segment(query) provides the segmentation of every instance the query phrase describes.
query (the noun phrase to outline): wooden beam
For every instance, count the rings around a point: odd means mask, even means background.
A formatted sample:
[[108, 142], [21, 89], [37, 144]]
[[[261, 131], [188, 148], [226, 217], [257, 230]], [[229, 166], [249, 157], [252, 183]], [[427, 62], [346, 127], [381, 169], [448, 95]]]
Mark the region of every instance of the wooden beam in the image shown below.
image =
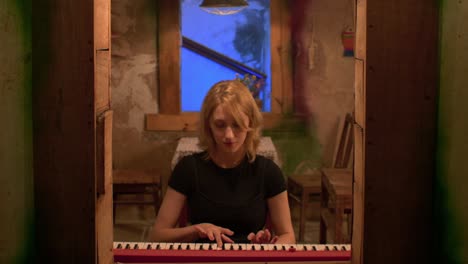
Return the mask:
[[159, 113], [164, 114], [177, 114], [181, 112], [180, 93], [180, 61], [181, 57], [180, 52], [180, 48], [182, 44], [180, 29], [180, 1], [166, 1], [158, 1], [158, 64], [159, 96], [158, 100], [159, 104]]
[[33, 108], [34, 132], [33, 136], [34, 148], [33, 159], [34, 175], [35, 247], [34, 263], [96, 263], [96, 213], [95, 160], [94, 63], [95, 52], [93, 19], [94, 15], [94, 1], [77, 1], [45, 0], [33, 2], [34, 15], [32, 19], [32, 28], [33, 50], [39, 51], [33, 62]]
[[[360, 256], [353, 257], [353, 263], [431, 263], [432, 215], [432, 181], [435, 171], [436, 96], [438, 80], [438, 1], [414, 0], [397, 0], [393, 1], [365, 1], [367, 6], [365, 27], [358, 24], [358, 30], [365, 28], [365, 54], [359, 51], [363, 47], [357, 42], [358, 56], [364, 56], [363, 60], [365, 68], [365, 102], [364, 127], [359, 127], [358, 131], [362, 129], [362, 148], [355, 153], [365, 158], [362, 165], [356, 163], [355, 168], [360, 174], [355, 174], [355, 203], [362, 202], [356, 205], [356, 213], [362, 217], [354, 224], [353, 235], [362, 236], [362, 249]], [[353, 239], [353, 246], [359, 241]]]
[[[191, 112], [176, 115], [162, 114], [146, 114], [146, 130], [155, 131], [195, 131], [198, 129], [199, 117], [199, 113]], [[263, 113], [264, 119], [264, 129], [273, 129], [281, 120], [283, 118], [282, 115], [267, 113]]]
[[270, 1], [271, 19], [271, 70], [272, 89], [271, 96], [271, 112], [276, 114], [288, 112], [292, 110], [292, 82], [292, 66], [291, 43], [290, 14], [290, 6], [289, 1], [281, 0], [276, 1]]

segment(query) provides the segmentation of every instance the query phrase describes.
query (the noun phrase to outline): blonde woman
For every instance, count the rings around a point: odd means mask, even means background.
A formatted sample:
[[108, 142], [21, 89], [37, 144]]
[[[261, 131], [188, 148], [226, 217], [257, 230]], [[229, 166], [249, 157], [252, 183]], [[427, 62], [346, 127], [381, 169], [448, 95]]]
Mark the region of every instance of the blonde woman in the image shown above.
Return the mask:
[[[220, 246], [225, 243], [295, 243], [295, 239], [290, 214], [284, 177], [279, 167], [272, 161], [256, 153], [261, 134], [262, 116], [252, 96], [245, 85], [236, 80], [216, 82], [210, 89], [204, 99], [201, 111], [199, 138], [203, 152], [183, 157], [176, 165], [171, 176], [166, 193], [152, 230], [152, 240], [162, 242], [183, 242], [216, 243]], [[185, 204], [188, 206], [190, 226], [176, 227], [179, 217]], [[265, 228], [267, 217], [270, 221], [272, 230]]]

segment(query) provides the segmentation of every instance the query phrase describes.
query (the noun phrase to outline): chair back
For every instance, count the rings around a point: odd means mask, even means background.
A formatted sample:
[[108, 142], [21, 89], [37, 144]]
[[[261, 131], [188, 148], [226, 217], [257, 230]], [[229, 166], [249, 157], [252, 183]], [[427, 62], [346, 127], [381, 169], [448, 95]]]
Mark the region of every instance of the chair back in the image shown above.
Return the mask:
[[340, 128], [341, 128], [338, 140], [335, 149], [335, 153], [332, 165], [333, 168], [347, 168], [351, 165], [350, 161], [351, 161], [353, 145], [353, 127], [354, 119], [351, 113], [347, 113], [344, 118], [343, 122], [339, 122], [342, 124]]

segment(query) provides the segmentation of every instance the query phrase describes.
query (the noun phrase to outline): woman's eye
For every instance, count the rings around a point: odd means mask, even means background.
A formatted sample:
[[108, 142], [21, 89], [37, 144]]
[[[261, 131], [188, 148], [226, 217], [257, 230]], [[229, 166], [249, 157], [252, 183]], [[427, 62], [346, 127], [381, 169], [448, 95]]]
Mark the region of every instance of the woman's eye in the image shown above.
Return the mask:
[[221, 123], [215, 123], [215, 127], [218, 128], [224, 128], [225, 126], [225, 124]]

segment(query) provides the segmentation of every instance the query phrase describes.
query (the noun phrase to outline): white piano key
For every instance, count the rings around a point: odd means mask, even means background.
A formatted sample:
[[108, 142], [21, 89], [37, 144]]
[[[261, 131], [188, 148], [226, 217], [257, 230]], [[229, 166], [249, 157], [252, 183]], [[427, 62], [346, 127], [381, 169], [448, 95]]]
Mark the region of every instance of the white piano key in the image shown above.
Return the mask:
[[[163, 242], [164, 243], [153, 243], [155, 244], [159, 244], [159, 248], [162, 250], [166, 250], [168, 246], [168, 244], [169, 244], [171, 243], [167, 243]], [[156, 245], [154, 245], [155, 247], [153, 248], [156, 248]]]
[[254, 244], [254, 246], [255, 250], [260, 251], [262, 247], [262, 245], [260, 244]]
[[218, 250], [218, 246], [217, 243], [211, 243], [211, 250]]
[[324, 251], [326, 246], [325, 244], [318, 244], [314, 245], [317, 251]]
[[268, 244], [268, 250], [277, 250], [275, 248], [275, 244]]
[[196, 243], [195, 246], [195, 250], [203, 250], [203, 243]]
[[132, 242], [128, 242], [125, 247], [127, 249], [135, 249], [135, 245], [138, 243]]
[[181, 246], [181, 250], [187, 250], [188, 249], [188, 245], [190, 244], [187, 243], [181, 243], [180, 246]]
[[147, 249], [149, 248], [147, 247], [152, 245], [152, 243], [147, 243], [149, 242], [145, 243], [144, 244], [142, 249]]
[[232, 249], [233, 245], [232, 243], [224, 243], [223, 248], [223, 250], [232, 250], [231, 247]]
[[265, 251], [269, 250], [268, 244], [260, 244], [260, 250], [264, 250]]
[[145, 249], [145, 246], [144, 248], [145, 244], [146, 243], [140, 242], [137, 243], [138, 249]]
[[189, 245], [189, 249], [191, 250], [195, 250], [196, 248], [196, 243], [188, 243]]
[[297, 250], [300, 251], [310, 251], [312, 250], [312, 246], [307, 244], [301, 244], [297, 246]]

